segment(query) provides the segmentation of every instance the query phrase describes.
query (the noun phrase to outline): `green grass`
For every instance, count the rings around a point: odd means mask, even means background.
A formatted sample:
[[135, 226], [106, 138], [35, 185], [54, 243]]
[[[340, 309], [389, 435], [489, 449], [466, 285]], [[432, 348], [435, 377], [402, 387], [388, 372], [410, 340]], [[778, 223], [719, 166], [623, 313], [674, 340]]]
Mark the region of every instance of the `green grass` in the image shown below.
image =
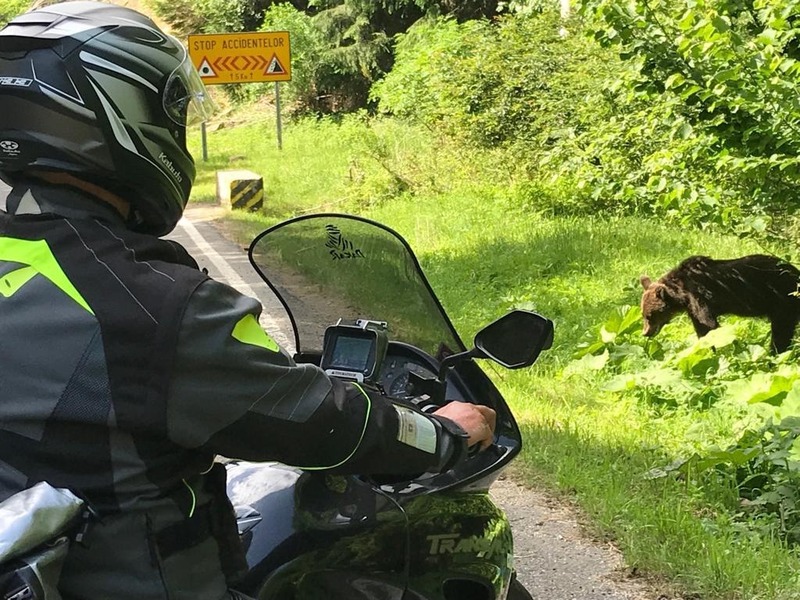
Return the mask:
[[[574, 498], [587, 516], [590, 530], [599, 537], [613, 540], [623, 552], [628, 565], [645, 575], [654, 576], [689, 597], [752, 600], [800, 598], [799, 557], [777, 541], [746, 534], [733, 525], [724, 508], [725, 490], [694, 490], [673, 479], [648, 480], [642, 476], [651, 468], [665, 464], [664, 441], [694, 424], [690, 414], [680, 415], [671, 424], [654, 418], [633, 404], [617, 405], [580, 397], [585, 390], [560, 394], [553, 388], [555, 383], [541, 377], [535, 407], [523, 411], [522, 431], [527, 444], [517, 465], [518, 472], [533, 482]], [[512, 391], [509, 395], [513, 402], [518, 395]], [[555, 386], [565, 385], [563, 381], [556, 381]]]
[[371, 213], [376, 218], [390, 223], [409, 240], [418, 253], [446, 308], [454, 314], [463, 331], [474, 331], [490, 318], [514, 307], [528, 307], [542, 312], [555, 321], [557, 330], [554, 357], [561, 361], [568, 360], [577, 343], [606, 319], [616, 305], [638, 304], [641, 293], [637, 278], [644, 272], [660, 275], [676, 264], [680, 257], [692, 253], [726, 254], [734, 242], [739, 253], [745, 251], [743, 244], [708, 234], [689, 236], [678, 230], [637, 218], [561, 217], [544, 217], [500, 204], [489, 204], [486, 199], [448, 196], [422, 203], [388, 205]]
[[195, 203], [207, 203], [216, 201], [216, 171], [245, 169], [255, 171], [263, 178], [265, 194], [265, 214], [278, 219], [306, 212], [335, 210], [343, 204], [346, 187], [350, 179], [349, 149], [338, 134], [338, 127], [332, 122], [305, 121], [290, 128], [282, 137], [282, 149], [278, 149], [276, 125], [274, 114], [262, 111], [221, 121], [223, 128], [207, 133], [207, 161], [203, 163], [200, 130], [190, 132], [189, 144], [198, 165], [198, 173], [191, 201]]
[[[525, 437], [524, 449], [514, 468], [519, 478], [577, 502], [593, 534], [614, 541], [637, 571], [689, 596], [713, 600], [784, 600], [800, 598], [800, 556], [779, 542], [747, 531], [729, 518], [733, 495], [727, 489], [701, 489], [674, 479], [646, 479], [645, 472], [710, 443], [728, 443], [737, 433], [739, 414], [722, 405], [705, 410], [666, 410], [619, 400], [602, 391], [598, 377], [568, 376], [564, 371], [579, 343], [597, 339], [599, 327], [618, 306], [639, 304], [639, 275], [659, 276], [692, 253], [728, 257], [762, 250], [754, 243], [727, 236], [669, 226], [652, 219], [598, 215], [584, 217], [560, 216], [528, 202], [523, 209], [515, 203], [512, 191], [521, 178], [495, 154], [467, 150], [389, 120], [368, 125], [357, 117], [339, 125], [328, 120], [286, 125], [283, 151], [277, 150], [272, 117], [252, 113], [246, 123], [209, 133], [210, 162], [201, 165], [194, 202], [212, 199], [215, 168], [249, 168], [264, 176], [267, 198], [263, 215], [232, 214], [230, 220], [239, 236], [247, 239], [263, 226], [289, 216], [317, 210], [353, 212], [379, 220], [404, 235], [416, 251], [435, 290], [465, 341], [484, 325], [513, 307], [533, 308], [556, 321], [555, 345], [533, 368], [516, 372], [488, 369], [514, 408]], [[682, 318], [666, 327], [660, 336], [677, 341], [694, 338], [688, 319]], [[753, 324], [752, 330], [762, 343], [767, 331], [763, 324]], [[229, 156], [246, 156], [231, 164]]]

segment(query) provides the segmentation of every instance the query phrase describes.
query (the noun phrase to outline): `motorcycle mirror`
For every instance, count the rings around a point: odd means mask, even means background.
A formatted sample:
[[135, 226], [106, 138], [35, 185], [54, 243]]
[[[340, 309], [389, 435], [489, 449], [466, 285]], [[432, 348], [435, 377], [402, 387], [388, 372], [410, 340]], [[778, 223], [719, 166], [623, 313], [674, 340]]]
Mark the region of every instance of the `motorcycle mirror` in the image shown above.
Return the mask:
[[514, 310], [486, 326], [475, 335], [474, 342], [475, 347], [486, 357], [509, 369], [515, 369], [530, 366], [535, 362], [542, 351], [552, 346], [554, 329], [552, 321], [536, 313], [523, 310]]
[[532, 365], [542, 351], [551, 347], [553, 342], [554, 326], [551, 320], [530, 311], [514, 310], [486, 326], [475, 335], [473, 349], [445, 357], [441, 362], [437, 382], [441, 385], [445, 380], [447, 371], [456, 363], [471, 358], [488, 358], [509, 369], [516, 369]]

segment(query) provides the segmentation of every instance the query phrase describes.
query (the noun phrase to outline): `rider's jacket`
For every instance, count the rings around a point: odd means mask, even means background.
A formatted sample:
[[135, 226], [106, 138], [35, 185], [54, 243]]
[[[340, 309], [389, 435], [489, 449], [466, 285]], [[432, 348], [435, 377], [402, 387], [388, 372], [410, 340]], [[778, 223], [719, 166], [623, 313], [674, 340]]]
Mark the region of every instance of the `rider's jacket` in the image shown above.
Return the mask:
[[260, 303], [206, 276], [180, 244], [130, 232], [115, 211], [74, 189], [30, 184], [15, 186], [0, 219], [0, 499], [43, 480], [83, 496], [97, 512], [81, 544], [73, 545], [59, 586], [66, 599], [97, 600], [218, 600], [227, 594], [230, 575], [242, 567], [235, 554], [236, 530], [224, 492], [224, 471], [214, 456], [283, 462], [306, 468], [329, 468], [339, 472], [404, 473], [440, 469], [457, 458], [463, 446], [444, 421], [430, 418], [437, 435], [436, 449], [412, 446], [399, 431], [400, 415], [390, 402], [329, 378], [314, 365], [297, 365], [259, 326]]

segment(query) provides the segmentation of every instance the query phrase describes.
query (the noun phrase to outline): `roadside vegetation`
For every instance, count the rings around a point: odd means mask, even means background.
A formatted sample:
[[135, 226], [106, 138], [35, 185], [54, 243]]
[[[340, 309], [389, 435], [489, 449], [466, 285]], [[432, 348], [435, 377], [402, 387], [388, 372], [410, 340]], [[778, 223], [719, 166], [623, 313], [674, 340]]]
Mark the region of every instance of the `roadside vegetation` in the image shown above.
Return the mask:
[[[512, 307], [536, 310], [556, 321], [556, 343], [533, 368], [518, 372], [490, 371], [517, 413], [526, 440], [514, 476], [577, 503], [591, 533], [620, 547], [632, 572], [650, 578], [666, 595], [709, 600], [786, 600], [800, 598], [800, 466], [795, 441], [800, 432], [800, 348], [778, 356], [769, 355], [769, 326], [760, 320], [729, 318], [709, 336], [697, 341], [687, 318], [679, 317], [649, 342], [641, 336], [639, 275], [659, 276], [693, 253], [721, 258], [768, 252], [800, 265], [796, 215], [800, 174], [799, 5], [795, 0], [586, 0], [564, 21], [553, 4], [540, 1], [328, 0], [275, 3], [268, 0], [148, 0], [151, 8], [178, 33], [287, 29], [291, 31], [293, 80], [285, 85], [283, 149], [277, 147], [272, 84], [214, 88], [223, 110], [208, 127], [208, 161], [201, 161], [192, 203], [215, 202], [215, 171], [243, 167], [263, 175], [267, 198], [262, 213], [232, 213], [227, 224], [244, 243], [267, 224], [310, 211], [352, 212], [382, 221], [407, 237], [463, 339]], [[200, 132], [194, 129], [190, 140], [196, 157], [201, 157]]]

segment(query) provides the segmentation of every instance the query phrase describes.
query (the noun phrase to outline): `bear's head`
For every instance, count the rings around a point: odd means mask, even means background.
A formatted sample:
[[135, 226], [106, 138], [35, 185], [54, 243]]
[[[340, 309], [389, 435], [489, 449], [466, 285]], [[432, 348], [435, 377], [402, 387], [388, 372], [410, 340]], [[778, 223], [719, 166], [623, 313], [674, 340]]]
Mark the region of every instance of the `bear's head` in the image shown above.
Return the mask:
[[660, 331], [663, 326], [669, 322], [676, 313], [683, 308], [672, 295], [666, 285], [658, 281], [653, 283], [650, 278], [644, 275], [640, 277], [640, 282], [644, 290], [641, 301], [641, 309], [643, 321], [643, 335], [647, 337], [653, 337]]

